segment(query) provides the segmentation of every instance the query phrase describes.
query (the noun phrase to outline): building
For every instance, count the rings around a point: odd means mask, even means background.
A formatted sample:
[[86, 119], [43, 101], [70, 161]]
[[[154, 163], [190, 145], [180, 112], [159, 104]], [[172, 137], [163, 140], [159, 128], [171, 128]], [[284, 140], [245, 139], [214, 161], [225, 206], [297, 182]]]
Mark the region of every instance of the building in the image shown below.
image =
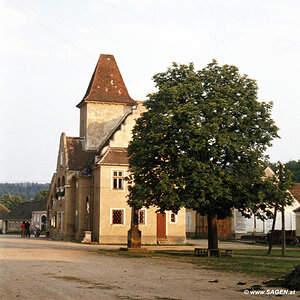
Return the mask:
[[[131, 209], [127, 204], [127, 183], [125, 179], [128, 173], [128, 165], [127, 148], [135, 121], [144, 110], [143, 103], [132, 99], [129, 95], [113, 55], [100, 55], [99, 59], [85, 95], [77, 106], [80, 110], [80, 130], [79, 137], [69, 137], [62, 133], [60, 140], [56, 171], [52, 178], [47, 206], [50, 237], [66, 240], [76, 240], [80, 241], [90, 236], [94, 242], [104, 243], [126, 243], [131, 221]], [[139, 222], [143, 243], [155, 243], [159, 242], [174, 243], [185, 242], [185, 209], [180, 210], [177, 216], [170, 212], [163, 214], [156, 213], [157, 208], [153, 207], [149, 209], [140, 209], [139, 214]]]
[[[257, 233], [260, 234], [267, 234], [271, 230], [273, 219], [261, 220], [255, 216], [248, 218], [244, 217], [241, 213], [234, 209], [231, 218], [227, 218], [223, 220], [217, 220], [218, 234], [218, 238], [231, 238], [240, 237], [241, 235]], [[188, 209], [186, 213], [186, 228], [188, 236], [207, 237], [207, 221], [206, 216], [201, 216], [192, 210]], [[300, 199], [299, 187], [291, 191], [295, 200], [293, 204], [285, 207], [285, 226], [286, 230], [296, 230], [296, 214], [295, 210], [300, 207], [298, 200]], [[276, 230], [281, 230], [281, 212], [278, 210], [275, 226]], [[269, 177], [275, 175], [271, 168], [267, 167], [264, 174]]]
[[3, 233], [20, 232], [21, 228], [21, 224], [24, 222], [29, 221], [31, 225], [31, 230], [36, 226], [46, 229], [45, 226], [47, 220], [45, 219], [46, 215], [46, 203], [45, 199], [40, 201], [28, 201], [22, 202], [17, 206], [12, 209], [3, 219]]
[[[298, 238], [299, 241], [300, 239], [300, 205], [298, 208], [294, 209], [295, 216], [296, 220], [296, 235]], [[300, 202], [300, 183], [296, 183], [294, 189], [293, 187], [292, 193], [296, 199]]]
[[5, 205], [0, 204], [0, 233], [3, 233], [3, 218], [6, 217], [6, 215], [11, 211], [4, 206]]

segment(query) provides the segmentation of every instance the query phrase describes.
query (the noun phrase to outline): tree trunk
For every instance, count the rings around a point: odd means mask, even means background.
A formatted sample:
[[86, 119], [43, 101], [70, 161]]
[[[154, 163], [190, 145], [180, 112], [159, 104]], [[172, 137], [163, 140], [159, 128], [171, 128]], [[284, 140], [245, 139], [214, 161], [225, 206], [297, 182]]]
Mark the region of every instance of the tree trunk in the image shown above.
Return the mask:
[[208, 249], [218, 249], [218, 243], [217, 226], [217, 218], [215, 214], [207, 214], [208, 232]]
[[269, 241], [269, 247], [267, 255], [270, 255], [272, 250], [273, 241], [274, 237], [274, 234], [276, 219], [278, 207], [276, 205], [274, 209], [275, 210], [274, 213], [273, 221], [272, 226], [270, 237], [268, 243]]
[[281, 210], [282, 216], [282, 256], [285, 256], [286, 254], [286, 240], [285, 223], [285, 210], [283, 206]]

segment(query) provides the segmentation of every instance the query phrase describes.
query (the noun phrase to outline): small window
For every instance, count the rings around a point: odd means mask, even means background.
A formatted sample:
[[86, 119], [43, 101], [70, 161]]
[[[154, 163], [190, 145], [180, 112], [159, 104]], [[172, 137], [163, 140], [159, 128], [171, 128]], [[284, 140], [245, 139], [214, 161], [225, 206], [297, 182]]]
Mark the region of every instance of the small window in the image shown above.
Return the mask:
[[138, 215], [138, 223], [144, 225], [146, 224], [146, 218], [145, 220], [146, 216], [146, 212], [143, 208], [142, 210], [139, 210]]
[[60, 156], [60, 166], [63, 166], [64, 162], [63, 158], [64, 159], [63, 151], [62, 153], [61, 151]]
[[171, 213], [170, 216], [170, 223], [177, 223], [177, 214], [173, 213]]
[[117, 171], [113, 171], [112, 181], [112, 185], [113, 189], [116, 189], [123, 190], [124, 186], [124, 171], [123, 171], [115, 170]]
[[124, 224], [124, 209], [112, 209], [112, 224]]

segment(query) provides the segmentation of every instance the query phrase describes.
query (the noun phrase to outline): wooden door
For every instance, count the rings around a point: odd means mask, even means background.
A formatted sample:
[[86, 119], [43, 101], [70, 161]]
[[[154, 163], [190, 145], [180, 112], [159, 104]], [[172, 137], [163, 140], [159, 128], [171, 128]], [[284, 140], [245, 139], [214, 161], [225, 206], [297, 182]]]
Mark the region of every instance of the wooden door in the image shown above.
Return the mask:
[[162, 238], [166, 239], [166, 214], [158, 213], [157, 214], [157, 238]]

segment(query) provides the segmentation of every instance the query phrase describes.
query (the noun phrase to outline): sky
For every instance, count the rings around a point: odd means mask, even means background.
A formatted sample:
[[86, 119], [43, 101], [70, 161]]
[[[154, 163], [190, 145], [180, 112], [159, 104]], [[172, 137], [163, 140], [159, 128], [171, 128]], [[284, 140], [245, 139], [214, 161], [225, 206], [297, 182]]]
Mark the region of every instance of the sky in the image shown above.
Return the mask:
[[79, 109], [75, 107], [83, 97], [100, 54], [113, 54], [116, 60], [130, 95], [134, 100], [146, 100], [148, 94], [155, 91], [152, 76], [167, 69], [174, 62], [185, 64], [193, 61], [196, 69], [202, 69], [215, 58], [219, 64], [229, 64], [237, 66], [241, 72], [256, 80], [259, 88], [258, 97], [260, 101], [274, 101], [272, 116], [280, 130], [281, 139], [274, 140], [273, 145], [267, 152], [271, 162], [295, 160], [300, 160], [300, 123], [298, 118], [300, 110], [300, 17], [300, 0], [98, 0], [0, 0], [0, 135], [1, 139], [0, 154], [0, 182], [49, 182], [55, 170], [60, 135], [63, 131], [69, 136], [79, 136]]

